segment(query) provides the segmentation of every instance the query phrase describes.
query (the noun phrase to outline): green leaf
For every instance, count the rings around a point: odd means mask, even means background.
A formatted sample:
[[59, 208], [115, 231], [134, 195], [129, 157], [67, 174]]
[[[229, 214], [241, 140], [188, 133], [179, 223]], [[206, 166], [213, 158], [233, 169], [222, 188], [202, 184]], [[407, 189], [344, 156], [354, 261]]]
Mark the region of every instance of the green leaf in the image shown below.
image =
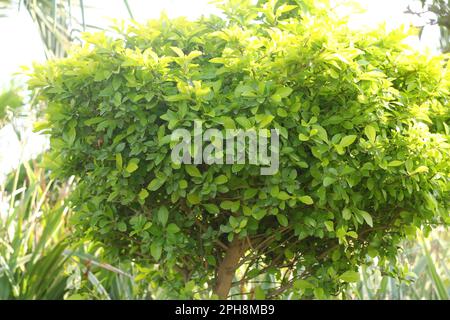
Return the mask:
[[367, 212], [362, 210], [360, 210], [359, 213], [370, 227], [373, 227], [373, 223], [371, 215]]
[[187, 195], [187, 199], [190, 204], [195, 205], [200, 203], [201, 201], [201, 199], [199, 195], [195, 193], [191, 193]]
[[112, 84], [114, 91], [117, 91], [119, 89], [122, 82], [122, 78], [121, 80], [120, 76], [114, 76], [112, 80]]
[[155, 191], [157, 190], [164, 184], [165, 180], [166, 179], [155, 178], [148, 184], [147, 189], [151, 191]]
[[69, 145], [71, 145], [75, 142], [76, 136], [76, 129], [73, 127], [71, 127], [68, 131], [63, 134], [65, 136], [66, 140], [67, 141]]
[[84, 121], [84, 124], [87, 126], [91, 126], [95, 124], [99, 123], [105, 120], [103, 117], [95, 117]]
[[409, 159], [405, 161], [405, 165], [406, 169], [409, 174], [412, 172], [413, 165], [413, 161], [410, 159]]
[[355, 282], [359, 282], [360, 278], [360, 274], [358, 272], [354, 271], [347, 271], [345, 272], [339, 276], [339, 279], [346, 282], [350, 283]]
[[226, 200], [221, 202], [220, 207], [225, 210], [229, 210], [233, 212], [237, 212], [238, 211], [240, 207], [240, 202], [238, 201], [234, 201]]
[[132, 158], [129, 162], [125, 170], [129, 173], [131, 173], [135, 171], [139, 168], [138, 163], [139, 163], [139, 159], [135, 158]]
[[138, 195], [139, 199], [141, 200], [145, 200], [149, 195], [148, 191], [144, 189], [141, 189], [141, 190]]
[[183, 51], [179, 48], [177, 47], [173, 47], [172, 45], [171, 49], [180, 57], [184, 57], [185, 55]]
[[214, 179], [214, 183], [219, 185], [224, 184], [228, 182], [228, 180], [227, 176], [223, 175], [220, 175]]
[[260, 287], [262, 286], [256, 286], [254, 293], [255, 293], [255, 299], [258, 300], [264, 300], [266, 299], [266, 295], [264, 290]]
[[288, 87], [281, 87], [276, 90], [275, 95], [277, 95], [282, 98], [285, 98], [289, 96], [293, 91], [294, 90]]
[[331, 177], [325, 177], [323, 181], [324, 188], [325, 187], [327, 187], [331, 185], [335, 182], [336, 182], [336, 179]]
[[199, 170], [196, 166], [192, 165], [186, 165], [185, 168], [186, 172], [191, 176], [193, 177], [197, 177], [201, 178], [202, 176], [201, 172]]
[[251, 216], [252, 214], [252, 209], [250, 207], [243, 205], [243, 212], [245, 216]]
[[162, 252], [162, 245], [158, 242], [152, 242], [151, 246], [150, 247], [150, 252], [153, 258], [158, 261], [160, 259]]
[[122, 232], [126, 232], [127, 228], [126, 224], [122, 221], [121, 221], [119, 222], [118, 222], [117, 226], [118, 230]]
[[390, 162], [389, 162], [388, 166], [391, 167], [395, 167], [399, 166], [403, 164], [403, 161], [395, 160]]
[[247, 200], [252, 198], [256, 196], [255, 195], [258, 193], [258, 190], [254, 188], [249, 188], [244, 191], [244, 200]]
[[340, 147], [344, 148], [349, 146], [354, 143], [357, 137], [356, 135], [349, 135], [342, 138], [340, 143]]
[[299, 199], [302, 203], [309, 205], [312, 205], [314, 203], [313, 199], [309, 196], [300, 196]]
[[245, 129], [250, 129], [252, 126], [251, 122], [246, 118], [244, 117], [237, 117], [236, 120], [236, 122], [240, 125]]
[[358, 237], [358, 234], [354, 231], [350, 231], [346, 233], [346, 235], [351, 237], [355, 239], [359, 238]]
[[419, 173], [424, 173], [429, 171], [429, 168], [426, 166], [419, 166], [418, 168], [411, 173], [409, 174], [412, 175]]
[[166, 229], [169, 234], [174, 234], [179, 232], [180, 230], [180, 229], [176, 224], [172, 223], [170, 223], [167, 227], [167, 229]]
[[157, 214], [158, 220], [161, 224], [161, 225], [165, 226], [168, 220], [169, 214], [169, 212], [166, 206], [161, 206], [163, 207], [160, 207]]
[[277, 214], [277, 216], [276, 217], [280, 225], [284, 227], [287, 227], [289, 223], [287, 217], [281, 214]]
[[217, 205], [213, 204], [203, 204], [203, 206], [209, 213], [214, 214], [218, 214], [220, 211], [219, 207]]
[[345, 220], [349, 220], [351, 218], [352, 214], [351, 210], [347, 208], [344, 208], [342, 212], [343, 218]]
[[283, 118], [288, 117], [289, 114], [288, 113], [285, 109], [281, 108], [278, 108], [277, 111], [277, 115]]
[[369, 247], [368, 250], [368, 255], [372, 258], [374, 258], [378, 256], [379, 255], [378, 251], [374, 248], [373, 247]]
[[236, 129], [236, 126], [234, 120], [230, 117], [226, 116], [222, 116], [220, 119], [220, 122], [225, 129]]
[[266, 216], [267, 214], [267, 213], [266, 209], [257, 209], [252, 211], [252, 217], [256, 219], [256, 220], [260, 220]]
[[120, 92], [116, 92], [114, 95], [113, 102], [116, 107], [119, 107], [121, 105], [122, 101], [122, 96]]
[[235, 229], [239, 228], [239, 222], [238, 218], [234, 217], [235, 216], [230, 216], [229, 221], [232, 228]]
[[191, 60], [203, 55], [203, 53], [201, 51], [195, 50], [193, 51], [188, 54], [188, 58], [191, 59]]
[[123, 162], [122, 157], [120, 153], [117, 153], [116, 156], [116, 167], [119, 171], [122, 170], [123, 164]]
[[374, 143], [376, 139], [376, 130], [373, 126], [369, 125], [367, 125], [364, 130], [365, 134], [371, 143]]
[[299, 280], [295, 280], [294, 285], [295, 288], [300, 290], [313, 289], [314, 287], [314, 285], [307, 281], [302, 279], [297, 279]]
[[310, 138], [307, 136], [301, 133], [300, 133], [298, 137], [300, 141], [304, 141], [304, 142], [309, 140]]
[[185, 180], [183, 179], [179, 181], [179, 187], [182, 189], [186, 189], [188, 186], [188, 182]]
[[289, 194], [284, 191], [280, 191], [277, 195], [277, 198], [280, 200], [284, 201], [289, 199], [292, 197]]
[[163, 183], [164, 182], [157, 178], [155, 178], [148, 184], [147, 188], [151, 191], [155, 191], [159, 189], [161, 187]]
[[274, 116], [273, 115], [259, 114], [255, 116], [255, 118], [258, 124], [259, 124], [259, 128], [263, 128], [270, 124], [274, 118]]
[[328, 143], [328, 135], [326, 130], [322, 127], [318, 125], [314, 125], [313, 128], [315, 129], [312, 129], [317, 131], [317, 136], [323, 141]]
[[280, 193], [279, 187], [280, 186], [276, 185], [272, 187], [270, 191], [270, 195], [273, 197], [278, 197], [279, 191]]
[[329, 232], [333, 232], [334, 230], [334, 225], [333, 221], [325, 221], [324, 224], [326, 228]]

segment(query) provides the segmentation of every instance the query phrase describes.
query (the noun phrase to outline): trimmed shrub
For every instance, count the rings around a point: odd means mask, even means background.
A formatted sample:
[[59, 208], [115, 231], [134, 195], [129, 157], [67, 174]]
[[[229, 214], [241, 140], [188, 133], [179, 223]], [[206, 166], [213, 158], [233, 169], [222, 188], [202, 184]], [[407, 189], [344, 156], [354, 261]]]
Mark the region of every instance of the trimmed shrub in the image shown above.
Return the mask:
[[[45, 121], [36, 127], [51, 134], [51, 151], [46, 160], [54, 175], [61, 177], [77, 176], [79, 182], [71, 199], [76, 213], [73, 221], [79, 237], [101, 241], [112, 256], [135, 261], [142, 267], [142, 276], [154, 285], [166, 289], [169, 297], [227, 297], [231, 294], [243, 294], [250, 298], [312, 297], [325, 298], [338, 294], [350, 283], [358, 280], [358, 267], [376, 257], [381, 261], [395, 258], [399, 242], [419, 228], [428, 231], [437, 224], [448, 223], [449, 177], [448, 111], [450, 76], [447, 57], [426, 55], [410, 48], [404, 41], [410, 34], [401, 30], [356, 32], [348, 29], [345, 21], [331, 17], [326, 7], [299, 6], [273, 1], [252, 5], [247, 1], [232, 1], [222, 6], [225, 17], [212, 16], [194, 21], [166, 18], [116, 27], [113, 34], [98, 33], [85, 35], [85, 45], [73, 50], [68, 58], [36, 66], [30, 84], [47, 104]], [[204, 128], [233, 129], [278, 129], [280, 137], [280, 168], [275, 175], [261, 176], [259, 166], [250, 164], [198, 165], [175, 164], [171, 159], [171, 133], [179, 127], [193, 132], [194, 120], [202, 120]]]

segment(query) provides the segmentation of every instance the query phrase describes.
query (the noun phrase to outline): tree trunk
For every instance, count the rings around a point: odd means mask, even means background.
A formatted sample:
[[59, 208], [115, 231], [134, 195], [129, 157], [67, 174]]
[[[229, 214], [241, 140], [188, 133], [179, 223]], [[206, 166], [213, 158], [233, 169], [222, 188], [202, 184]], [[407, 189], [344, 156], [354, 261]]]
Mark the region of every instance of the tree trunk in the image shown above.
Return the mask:
[[233, 279], [240, 260], [246, 250], [246, 246], [244, 241], [239, 239], [235, 234], [234, 239], [229, 245], [224, 258], [218, 267], [217, 272], [217, 279], [216, 283], [215, 292], [220, 299], [227, 299], [229, 292], [231, 288]]

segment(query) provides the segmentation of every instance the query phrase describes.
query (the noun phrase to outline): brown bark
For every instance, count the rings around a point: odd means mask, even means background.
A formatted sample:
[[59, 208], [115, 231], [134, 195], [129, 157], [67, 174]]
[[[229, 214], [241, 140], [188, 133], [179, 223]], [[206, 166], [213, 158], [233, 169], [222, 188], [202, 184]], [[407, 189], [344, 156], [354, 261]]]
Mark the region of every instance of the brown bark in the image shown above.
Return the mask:
[[245, 252], [246, 248], [246, 243], [244, 240], [240, 240], [236, 235], [233, 241], [229, 245], [224, 258], [219, 265], [217, 269], [217, 274], [215, 292], [221, 300], [227, 298], [232, 285], [233, 279], [241, 258]]

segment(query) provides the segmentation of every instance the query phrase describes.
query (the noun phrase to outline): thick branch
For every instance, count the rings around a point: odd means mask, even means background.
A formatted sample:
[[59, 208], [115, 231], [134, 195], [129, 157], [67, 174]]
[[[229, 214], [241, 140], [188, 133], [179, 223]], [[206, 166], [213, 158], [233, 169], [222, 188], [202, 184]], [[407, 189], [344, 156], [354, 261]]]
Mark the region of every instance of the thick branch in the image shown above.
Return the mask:
[[219, 265], [217, 271], [217, 276], [216, 283], [215, 292], [220, 299], [226, 299], [228, 295], [231, 288], [236, 269], [238, 268], [240, 259], [243, 256], [247, 246], [246, 240], [240, 240], [236, 235], [233, 240], [229, 245], [224, 258]]

